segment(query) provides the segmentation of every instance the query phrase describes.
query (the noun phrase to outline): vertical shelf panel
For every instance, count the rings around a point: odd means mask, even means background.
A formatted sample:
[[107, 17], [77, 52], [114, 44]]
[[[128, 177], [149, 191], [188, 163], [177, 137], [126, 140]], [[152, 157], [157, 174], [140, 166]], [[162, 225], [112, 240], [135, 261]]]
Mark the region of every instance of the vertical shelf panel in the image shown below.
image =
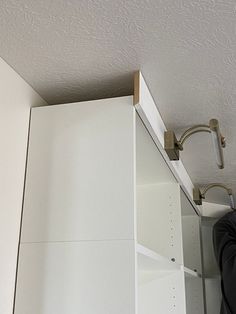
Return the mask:
[[200, 218], [196, 215], [194, 216], [182, 216], [183, 241], [184, 261], [184, 265], [189, 268], [195, 271], [196, 270], [198, 274], [202, 274], [201, 256], [200, 237], [200, 226], [199, 222]]
[[186, 271], [185, 276], [185, 287], [186, 301], [187, 313], [196, 314], [204, 314], [204, 295], [203, 290], [202, 267], [201, 247], [200, 224], [200, 219], [183, 191], [181, 189], [181, 205], [182, 219], [183, 241], [184, 266], [190, 269], [193, 275], [191, 277]]
[[206, 298], [206, 302], [207, 314], [216, 314], [220, 313], [221, 303], [221, 296], [222, 298], [221, 291], [221, 282], [220, 277], [216, 278], [206, 278], [205, 281]]
[[184, 265], [192, 270], [196, 270], [198, 274], [202, 274], [201, 246], [200, 225], [200, 219], [194, 210], [194, 209], [187, 198], [183, 191], [181, 189], [181, 205], [182, 219], [183, 241]]
[[83, 241], [85, 242], [49, 243], [34, 243], [21, 245], [16, 301], [16, 307], [15, 314], [54, 314], [91, 313], [102, 314], [106, 313], [113, 314], [135, 314], [135, 254], [134, 241]]
[[206, 306], [207, 310], [207, 314], [214, 314], [220, 312], [221, 302], [221, 283], [219, 270], [214, 253], [212, 233], [213, 226], [216, 222], [218, 218], [208, 217], [201, 217], [201, 226], [203, 249], [203, 266], [204, 270], [205, 298]]
[[203, 247], [203, 261], [204, 273], [205, 277], [210, 278], [214, 277], [219, 276], [219, 270], [214, 253], [213, 240], [212, 232], [213, 226], [217, 219], [211, 218], [206, 218], [202, 217], [201, 220], [201, 227]]
[[200, 278], [193, 278], [186, 276], [185, 277], [185, 281], [186, 301], [187, 312], [185, 312], [191, 314], [204, 314], [204, 309], [203, 292], [203, 288], [202, 279]]
[[180, 314], [186, 313], [185, 303], [184, 282], [184, 275], [183, 271], [176, 271], [164, 277], [142, 283], [138, 288], [138, 314]]
[[167, 183], [165, 184], [157, 184], [137, 186], [137, 220], [138, 242], [139, 243], [156, 252], [170, 259], [175, 259], [175, 261], [181, 264], [183, 263], [182, 244], [181, 216], [180, 203], [180, 189], [178, 184]]

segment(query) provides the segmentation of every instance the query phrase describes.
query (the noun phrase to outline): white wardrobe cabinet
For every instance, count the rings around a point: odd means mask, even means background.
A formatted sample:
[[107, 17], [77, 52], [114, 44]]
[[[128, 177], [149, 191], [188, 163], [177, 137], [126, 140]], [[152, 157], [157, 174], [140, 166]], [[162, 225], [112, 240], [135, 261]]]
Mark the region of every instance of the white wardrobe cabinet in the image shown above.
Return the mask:
[[204, 296], [202, 254], [199, 212], [194, 206], [189, 193], [191, 185], [184, 185], [177, 173], [183, 173], [183, 180], [190, 182], [181, 163], [171, 164], [167, 162], [162, 149], [155, 139], [155, 134], [162, 134], [154, 125], [162, 125], [153, 106], [148, 107], [152, 98], [147, 89], [143, 88], [139, 95], [140, 103], [150, 109], [151, 115], [144, 116], [135, 104], [138, 95], [116, 98], [36, 108], [32, 108], [21, 235], [20, 243], [14, 314], [178, 314], [205, 314]]

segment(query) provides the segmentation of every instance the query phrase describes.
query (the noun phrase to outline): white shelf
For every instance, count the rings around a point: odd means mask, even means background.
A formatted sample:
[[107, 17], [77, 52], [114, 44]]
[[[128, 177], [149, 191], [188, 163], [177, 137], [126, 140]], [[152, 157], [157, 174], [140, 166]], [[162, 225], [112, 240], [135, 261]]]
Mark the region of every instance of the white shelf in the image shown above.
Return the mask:
[[136, 247], [136, 251], [138, 255], [138, 267], [139, 271], [147, 271], [164, 272], [168, 272], [172, 271], [181, 270], [181, 265], [177, 263], [172, 261], [165, 257], [143, 246], [144, 245], [137, 244]]
[[152, 281], [157, 279], [158, 277], [158, 280], [162, 278], [170, 275], [174, 273], [182, 268], [181, 265], [180, 265], [175, 262], [173, 262], [167, 258], [162, 256], [163, 255], [158, 254], [151, 250], [137, 243], [136, 248], [137, 255], [138, 271], [138, 277], [139, 285], [145, 284]]
[[190, 278], [201, 278], [201, 275], [195, 271], [188, 268], [173, 261], [172, 261], [165, 257], [149, 249], [142, 245], [138, 244], [136, 246], [136, 250], [138, 257], [138, 270], [141, 275], [142, 279], [144, 277], [144, 273], [147, 278], [163, 276], [163, 275], [167, 275], [172, 272], [178, 270], [183, 270], [186, 276]]

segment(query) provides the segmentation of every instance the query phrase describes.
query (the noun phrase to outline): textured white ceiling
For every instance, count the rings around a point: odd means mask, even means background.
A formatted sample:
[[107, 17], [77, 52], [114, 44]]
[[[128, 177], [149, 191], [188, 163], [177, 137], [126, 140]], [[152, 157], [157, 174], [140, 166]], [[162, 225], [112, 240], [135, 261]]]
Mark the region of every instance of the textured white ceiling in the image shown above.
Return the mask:
[[[188, 142], [182, 155], [184, 163], [194, 182], [202, 183], [215, 182], [224, 182], [233, 186], [236, 192], [236, 179], [234, 174], [236, 169], [236, 87], [236, 2], [228, 0], [111, 0], [1, 0], [0, 5], [0, 55], [51, 104], [88, 99], [130, 94], [132, 90], [132, 79], [134, 70], [141, 69], [166, 123], [169, 128], [182, 129], [196, 123], [206, 123], [212, 117], [219, 118], [223, 132], [227, 139], [227, 147], [225, 151], [226, 168], [218, 171], [215, 164], [209, 135], [196, 135], [193, 140]], [[216, 193], [212, 196], [216, 201], [218, 196], [223, 201], [222, 193]]]

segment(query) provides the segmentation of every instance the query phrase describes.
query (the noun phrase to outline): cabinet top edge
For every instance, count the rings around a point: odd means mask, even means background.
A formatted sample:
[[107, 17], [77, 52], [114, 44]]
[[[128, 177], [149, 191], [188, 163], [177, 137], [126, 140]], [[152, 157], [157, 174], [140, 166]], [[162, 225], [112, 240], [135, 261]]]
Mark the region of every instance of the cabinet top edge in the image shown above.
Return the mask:
[[133, 104], [133, 101], [134, 95], [128, 95], [124, 96], [121, 96], [106, 98], [93, 99], [89, 100], [81, 101], [77, 101], [68, 103], [50, 104], [45, 105], [41, 106], [36, 106], [31, 108], [32, 112], [33, 111], [39, 110], [45, 108], [66, 107], [71, 105], [82, 104], [88, 104], [105, 102], [114, 101], [119, 101], [120, 99], [125, 100], [130, 100]]

